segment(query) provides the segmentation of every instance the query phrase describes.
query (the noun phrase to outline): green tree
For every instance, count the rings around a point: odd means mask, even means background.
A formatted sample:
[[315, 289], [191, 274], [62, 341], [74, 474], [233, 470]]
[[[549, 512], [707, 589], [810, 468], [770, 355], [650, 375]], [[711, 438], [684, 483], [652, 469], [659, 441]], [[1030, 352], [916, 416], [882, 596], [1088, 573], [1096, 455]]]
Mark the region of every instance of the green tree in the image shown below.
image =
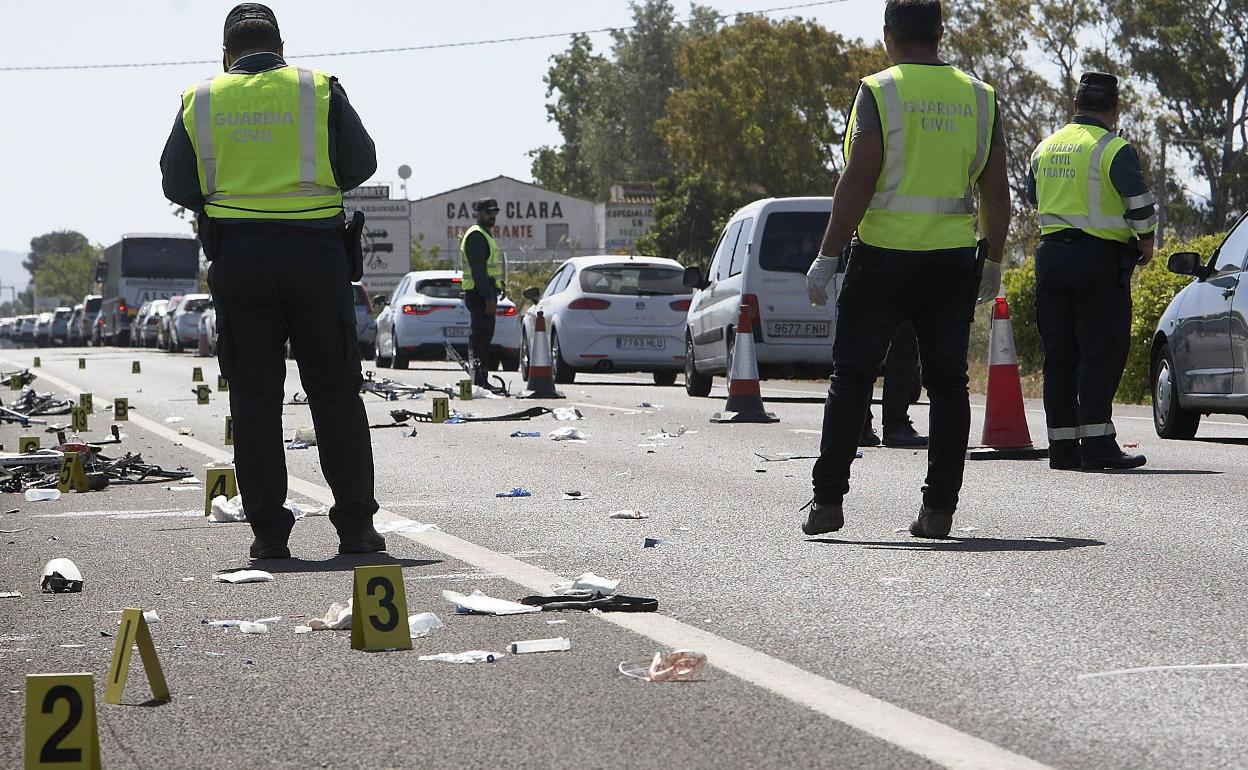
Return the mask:
[[1167, 138], [1190, 161], [1208, 186], [1209, 220], [1214, 229], [1224, 229], [1248, 201], [1248, 91], [1248, 0], [1212, 0], [1204, 4], [1176, 0], [1105, 0], [1109, 16], [1118, 21], [1118, 38], [1138, 76], [1147, 81], [1158, 98], [1151, 108], [1154, 114], [1163, 110], [1173, 122], [1174, 134]]
[[734, 192], [707, 175], [692, 174], [685, 176], [668, 176], [656, 183], [658, 199], [654, 207], [655, 223], [650, 233], [638, 242], [638, 252], [675, 259], [687, 265], [697, 265], [705, 269], [727, 217], [737, 208], [747, 202], [744, 195]]
[[562, 147], [543, 146], [531, 152], [533, 177], [543, 186], [581, 197], [594, 197], [597, 192], [594, 170], [590, 167], [588, 146], [592, 140], [595, 121], [598, 115], [600, 86], [608, 62], [601, 56], [593, 53], [592, 43], [586, 35], [574, 35], [567, 51], [552, 57], [553, 64], [544, 78], [547, 88], [547, 98], [552, 100], [546, 107], [548, 120], [556, 124], [563, 139]]
[[32, 275], [34, 286], [39, 296], [58, 296], [68, 303], [90, 292], [94, 284], [94, 276], [101, 249], [83, 241], [62, 240], [58, 247], [66, 250], [43, 251], [40, 256], [39, 265]]
[[33, 279], [47, 256], [54, 254], [75, 254], [91, 248], [89, 242], [83, 234], [72, 230], [57, 230], [37, 236], [31, 239], [29, 256], [22, 263]]

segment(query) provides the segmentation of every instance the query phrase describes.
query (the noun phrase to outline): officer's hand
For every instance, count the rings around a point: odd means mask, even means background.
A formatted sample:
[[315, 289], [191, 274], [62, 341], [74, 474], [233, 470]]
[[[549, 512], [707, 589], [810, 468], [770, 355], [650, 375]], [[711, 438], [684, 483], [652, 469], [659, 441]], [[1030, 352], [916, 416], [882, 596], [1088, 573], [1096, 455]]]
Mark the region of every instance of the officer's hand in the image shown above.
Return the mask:
[[1153, 238], [1148, 240], [1138, 242], [1139, 257], [1137, 259], [1137, 264], [1142, 267], [1148, 265], [1155, 256], [1154, 242]]
[[982, 304], [993, 300], [1000, 294], [1001, 288], [1002, 267], [1000, 263], [989, 259], [984, 261], [977, 297], [977, 304]]
[[838, 258], [819, 255], [812, 264], [807, 274], [807, 286], [808, 296], [812, 305], [819, 306], [825, 306], [829, 299], [827, 288], [829, 284], [833, 283], [833, 296], [835, 296], [835, 288], [834, 279], [839, 260]]

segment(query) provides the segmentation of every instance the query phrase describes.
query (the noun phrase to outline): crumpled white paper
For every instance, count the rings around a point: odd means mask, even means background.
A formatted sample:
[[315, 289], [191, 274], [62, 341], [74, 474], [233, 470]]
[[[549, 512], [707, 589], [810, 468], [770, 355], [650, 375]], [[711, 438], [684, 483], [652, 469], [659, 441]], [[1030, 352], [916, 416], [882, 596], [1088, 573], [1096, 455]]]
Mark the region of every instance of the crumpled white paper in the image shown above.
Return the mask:
[[267, 624], [257, 622], [241, 621], [238, 627], [240, 632], [244, 634], [267, 634], [269, 629]]
[[584, 432], [577, 428], [568, 427], [559, 429], [552, 431], [548, 434], [551, 439], [557, 441], [585, 441], [588, 437]]
[[[243, 508], [241, 494], [228, 499], [223, 496], [218, 496], [213, 499], [208, 520], [212, 522], [241, 522], [246, 521], [246, 514]], [[304, 503], [297, 503], [288, 498], [284, 505], [292, 514], [295, 520], [310, 516], [328, 516], [328, 508], [324, 506], [315, 506]]]
[[309, 621], [309, 626], [298, 626], [294, 629], [296, 633], [305, 633], [315, 630], [338, 630], [350, 628], [352, 619], [352, 600], [350, 599], [345, 603], [333, 602], [323, 618], [316, 618]]
[[459, 653], [444, 653], [419, 657], [419, 661], [431, 661], [461, 664], [473, 664], [483, 662], [493, 662], [505, 656], [503, 653], [478, 650], [473, 650]]
[[569, 582], [553, 584], [552, 589], [556, 595], [566, 595], [570, 596], [581, 595], [587, 596], [596, 593], [606, 596], [613, 594], [621, 581], [617, 579], [604, 578], [591, 572], [586, 572]]
[[381, 534], [400, 532], [409, 533], [419, 533], [439, 529], [438, 525], [411, 521], [394, 521], [392, 522], [386, 522], [376, 526], [376, 531]]
[[556, 420], [567, 421], [574, 421], [583, 419], [582, 415], [577, 409], [570, 407], [558, 407], [553, 410], [553, 414]]
[[314, 427], [296, 427], [293, 440], [303, 442], [310, 446], [317, 446], [317, 437]]
[[531, 606], [487, 596], [479, 590], [474, 590], [471, 595], [464, 595], [460, 593], [448, 590], [443, 590], [442, 597], [456, 606], [457, 613], [463, 614], [474, 613], [497, 615], [523, 614], [542, 611], [540, 606]]
[[433, 630], [444, 627], [444, 625], [435, 613], [426, 612], [408, 616], [409, 634], [411, 638], [418, 638], [426, 636]]
[[231, 572], [219, 573], [214, 574], [213, 579], [218, 582], [224, 582], [234, 584], [248, 583], [271, 582], [275, 579], [271, 573], [261, 570], [246, 569]]

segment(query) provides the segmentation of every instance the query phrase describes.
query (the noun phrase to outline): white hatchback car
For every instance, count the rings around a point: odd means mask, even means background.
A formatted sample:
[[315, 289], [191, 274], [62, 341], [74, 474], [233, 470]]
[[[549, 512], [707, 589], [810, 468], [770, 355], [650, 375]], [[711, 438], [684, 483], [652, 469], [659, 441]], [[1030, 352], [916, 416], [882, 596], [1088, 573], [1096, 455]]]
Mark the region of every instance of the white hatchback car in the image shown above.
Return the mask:
[[[458, 271], [436, 270], [411, 272], [404, 276], [391, 296], [379, 295], [374, 298], [374, 304], [383, 306], [376, 319], [376, 366], [406, 369], [412, 359], [441, 360], [445, 358], [445, 344], [449, 343], [466, 358], [471, 330], [471, 317], [463, 301], [462, 273]], [[492, 342], [493, 355], [505, 371], [516, 371], [519, 366], [520, 328], [518, 310], [511, 300], [505, 298], [498, 300], [496, 329]]]
[[685, 315], [689, 307], [691, 290], [683, 285], [684, 266], [674, 260], [643, 256], [591, 256], [571, 258], [563, 263], [542, 292], [534, 288], [526, 290], [525, 297], [535, 303], [524, 313], [520, 368], [528, 377], [529, 341], [533, 338], [538, 310], [544, 313], [550, 340], [555, 382], [572, 383], [577, 371], [652, 371], [656, 385], [672, 386], [684, 365], [683, 339]]
[[[756, 356], [762, 377], [775, 372], [812, 371], [827, 375], [831, 369], [831, 353], [836, 321], [834, 304], [816, 308], [810, 303], [806, 288], [806, 273], [819, 250], [832, 206], [831, 197], [760, 199], [737, 211], [724, 229], [705, 277], [695, 268], [688, 269], [685, 284], [697, 289], [693, 296], [684, 333], [686, 390], [690, 396], [709, 396], [713, 376], [726, 373], [740, 310], [746, 306], [752, 317]], [[838, 290], [844, 279], [841, 272], [834, 277]]]

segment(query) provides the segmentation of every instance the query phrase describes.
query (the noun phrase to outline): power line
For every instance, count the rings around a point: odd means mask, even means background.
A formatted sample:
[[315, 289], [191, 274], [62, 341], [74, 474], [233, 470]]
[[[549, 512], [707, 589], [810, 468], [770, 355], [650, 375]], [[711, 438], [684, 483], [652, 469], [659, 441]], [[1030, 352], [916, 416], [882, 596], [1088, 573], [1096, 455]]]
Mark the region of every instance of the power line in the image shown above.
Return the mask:
[[[634, 30], [637, 25], [617, 26], [571, 32], [550, 33], [480, 40], [437, 43], [385, 48], [352, 50], [293, 55], [288, 59], [338, 57], [389, 53], [412, 52], [481, 46], [570, 37], [576, 35], [587, 35]], [[221, 62], [217, 59], [96, 64], [56, 65], [0, 66], [0, 72], [61, 71], [87, 70], [132, 69], [214, 64]], [[844, 3], [849, 0], [821, 0], [812, 2], [748, 11], [739, 11], [713, 16], [718, 21], [741, 15], [766, 14]], [[697, 20], [689, 17], [678, 22], [684, 24]]]

